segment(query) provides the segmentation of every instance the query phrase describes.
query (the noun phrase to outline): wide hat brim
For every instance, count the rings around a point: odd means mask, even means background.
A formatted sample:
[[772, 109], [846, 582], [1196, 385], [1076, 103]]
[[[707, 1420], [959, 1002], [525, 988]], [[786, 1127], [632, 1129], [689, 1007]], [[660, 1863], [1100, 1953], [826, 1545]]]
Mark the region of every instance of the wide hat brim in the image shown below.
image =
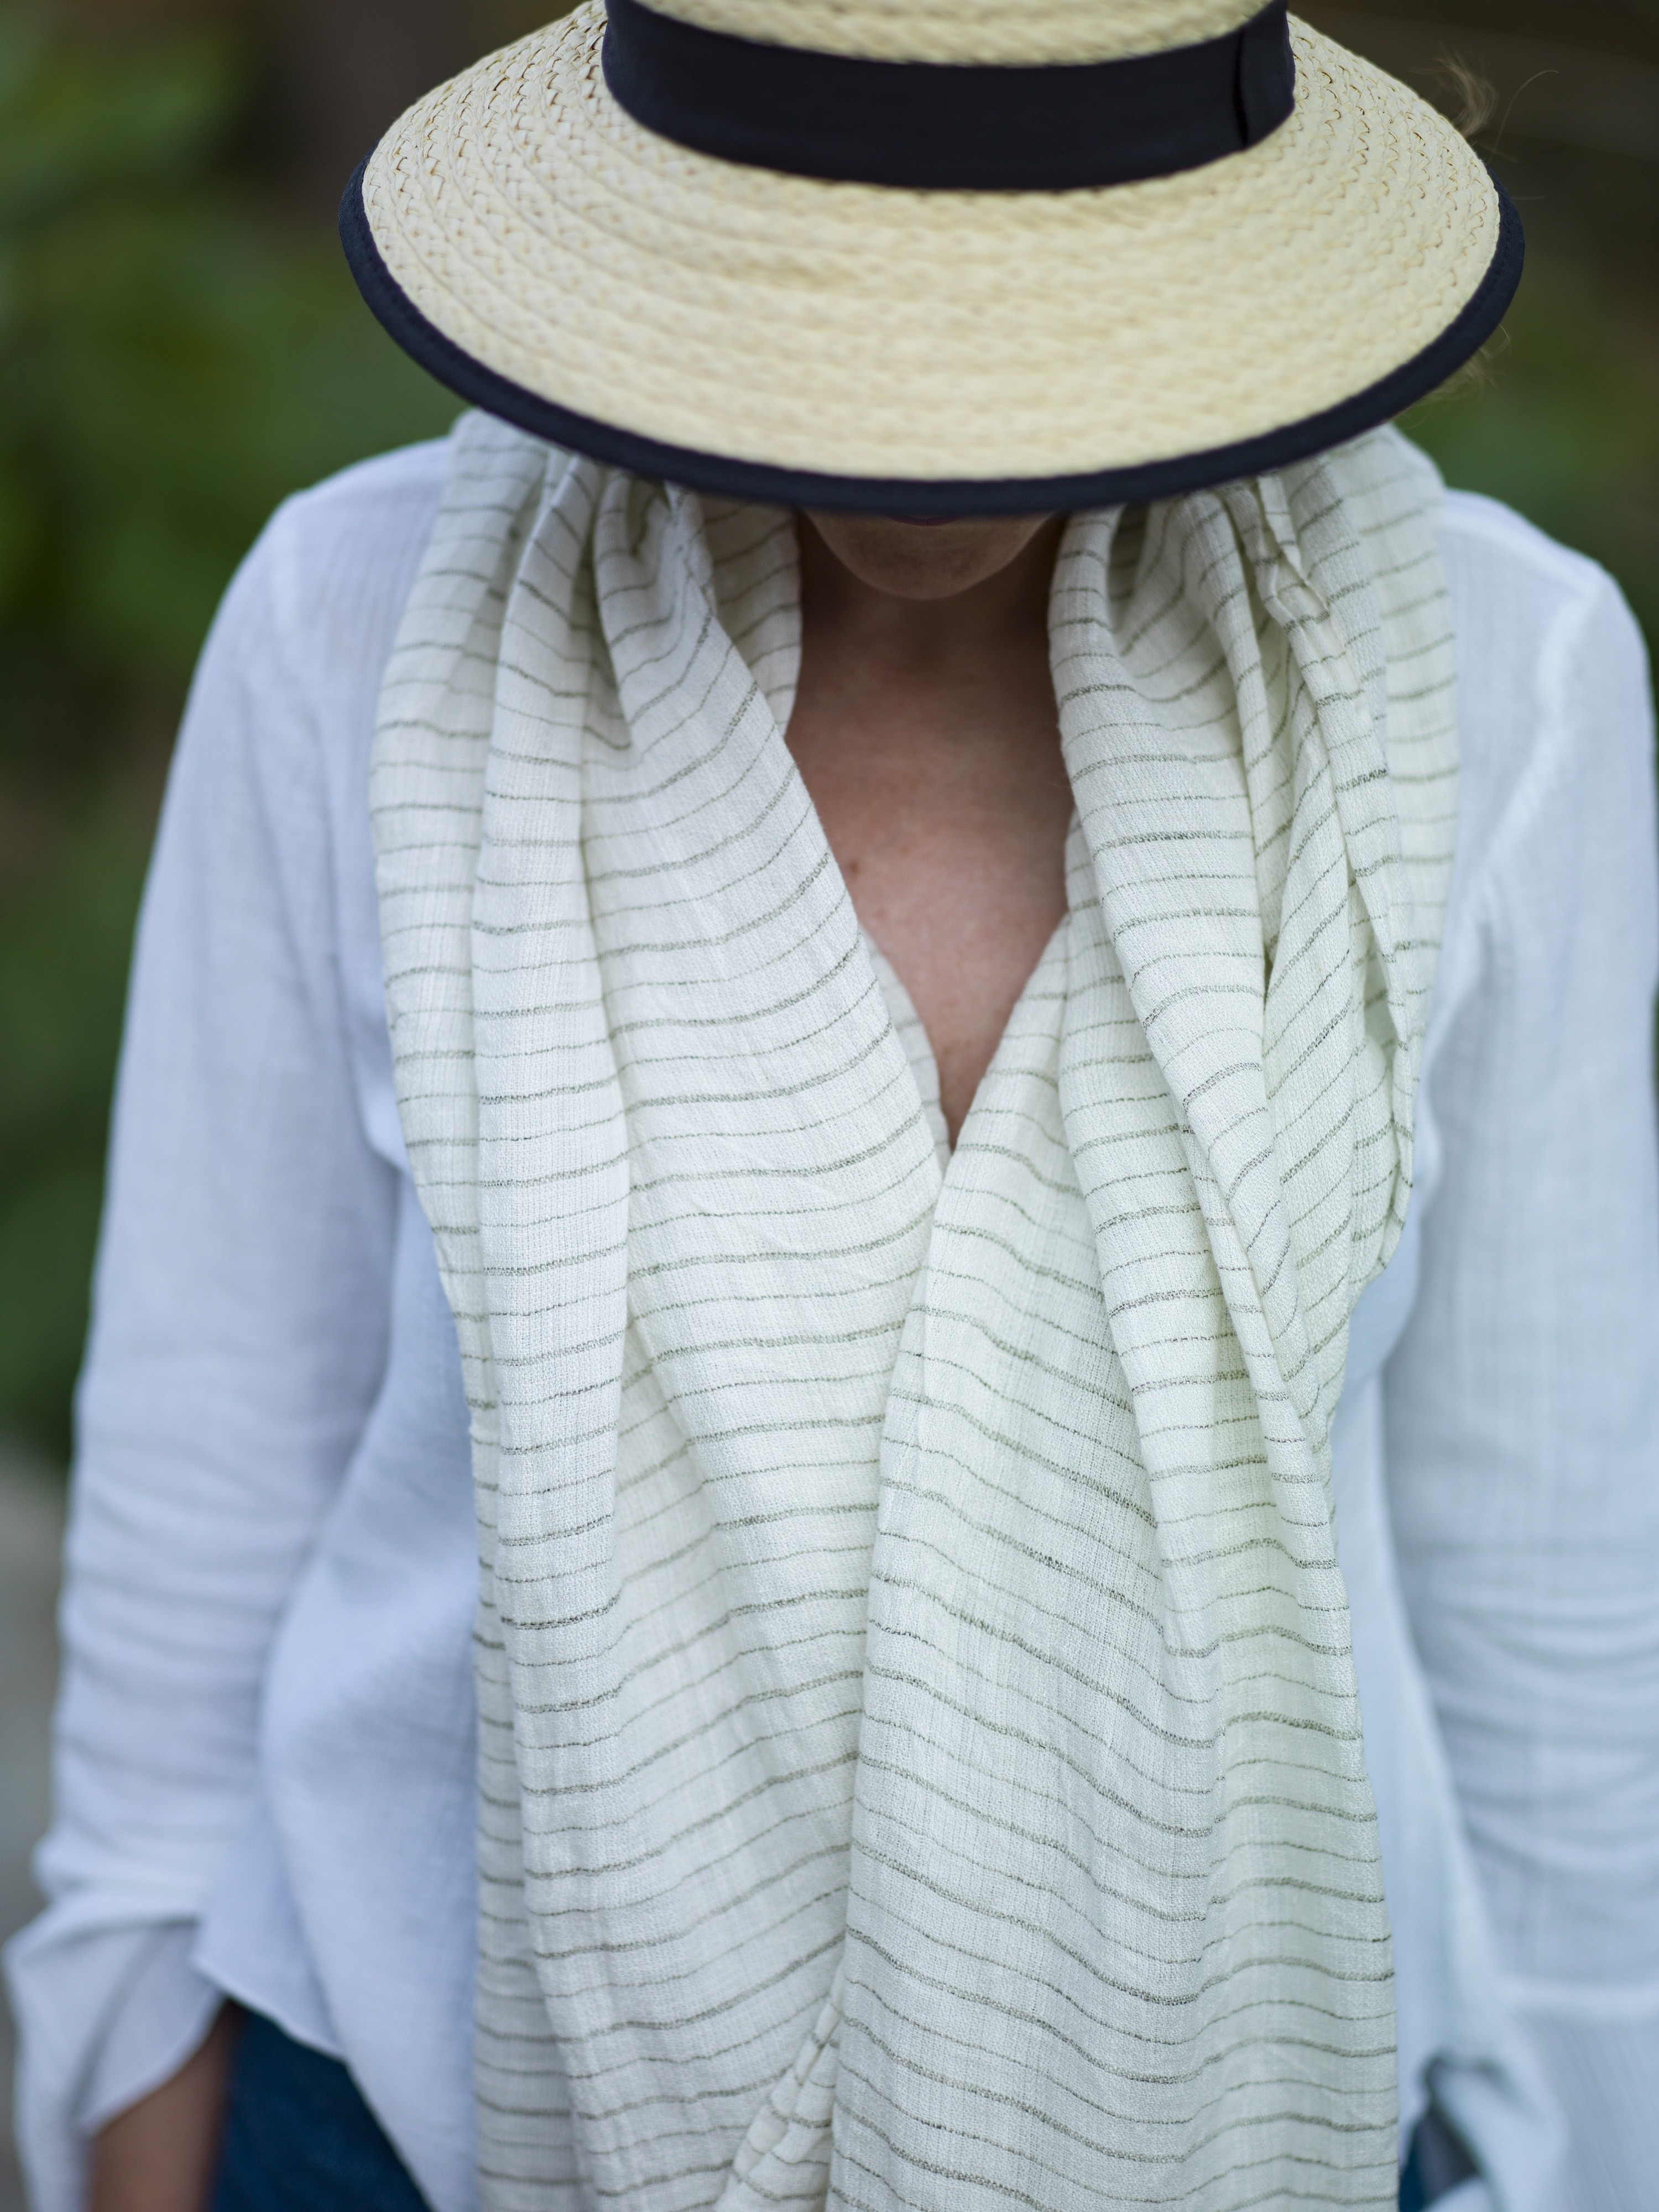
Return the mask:
[[342, 212], [346, 250], [368, 304], [404, 348], [461, 398], [556, 444], [696, 489], [781, 504], [925, 515], [1049, 511], [1162, 497], [1285, 465], [1374, 428], [1444, 380], [1495, 329], [1518, 283], [1523, 246], [1513, 206], [1460, 134], [1407, 87], [1294, 20], [1295, 110], [1260, 144], [1176, 174], [1073, 191], [921, 191], [793, 176], [693, 151], [643, 128], [611, 96], [600, 63], [605, 9], [592, 0], [570, 16], [479, 64], [412, 107], [362, 166]]

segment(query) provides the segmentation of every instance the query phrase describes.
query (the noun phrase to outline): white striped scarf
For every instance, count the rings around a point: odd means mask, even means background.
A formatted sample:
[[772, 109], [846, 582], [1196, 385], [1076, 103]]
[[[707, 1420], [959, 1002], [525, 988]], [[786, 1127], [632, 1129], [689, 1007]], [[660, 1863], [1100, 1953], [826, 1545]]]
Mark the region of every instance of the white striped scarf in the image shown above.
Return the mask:
[[1431, 470], [1391, 432], [1261, 480], [1069, 522], [1052, 586], [1052, 666], [1077, 813], [1068, 904], [944, 1167], [846, 890], [784, 740], [799, 649], [793, 522], [635, 480], [475, 416], [458, 428], [447, 492], [386, 682], [373, 781], [387, 991], [407, 1148], [458, 1323], [471, 1413], [482, 1557], [478, 2112], [488, 2212], [756, 2212], [1393, 2204], [1396, 2118], [1390, 1948], [1333, 1522], [1328, 1446], [1354, 1299], [1392, 1252], [1409, 1192], [1412, 1111], [1456, 811], [1451, 654]]

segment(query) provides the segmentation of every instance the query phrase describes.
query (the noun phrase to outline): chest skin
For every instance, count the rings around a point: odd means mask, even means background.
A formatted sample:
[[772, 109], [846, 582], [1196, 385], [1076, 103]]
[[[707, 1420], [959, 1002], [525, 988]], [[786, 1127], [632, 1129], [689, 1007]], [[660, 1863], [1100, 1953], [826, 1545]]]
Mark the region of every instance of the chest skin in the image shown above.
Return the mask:
[[982, 619], [885, 624], [842, 620], [834, 606], [817, 621], [811, 592], [805, 596], [801, 675], [787, 738], [862, 925], [899, 975], [926, 1029], [939, 1066], [942, 1105], [952, 1144], [1019, 994], [1066, 911], [1064, 854], [1073, 802], [1063, 762], [1042, 609], [1012, 623], [988, 605]]

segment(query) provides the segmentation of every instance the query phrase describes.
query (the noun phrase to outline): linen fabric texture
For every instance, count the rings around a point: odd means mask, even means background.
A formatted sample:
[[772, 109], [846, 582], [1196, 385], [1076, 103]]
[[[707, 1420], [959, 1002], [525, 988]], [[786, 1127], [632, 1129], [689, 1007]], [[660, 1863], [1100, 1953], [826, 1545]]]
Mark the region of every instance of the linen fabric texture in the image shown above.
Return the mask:
[[448, 488], [386, 677], [372, 781], [388, 1001], [404, 1138], [458, 1327], [471, 1413], [480, 1532], [481, 1934], [477, 2052], [482, 2199], [489, 2207], [929, 2207], [950, 2202], [1389, 2205], [1398, 2184], [1390, 1948], [1330, 1502], [1329, 1441], [1353, 1302], [1394, 1250], [1410, 1188], [1412, 1109], [1456, 817], [1453, 684], [1431, 470], [1389, 433], [1273, 477], [1068, 523], [1052, 588], [1053, 672], [1077, 815], [1068, 851], [1069, 914], [1025, 990], [944, 1171], [847, 894], [784, 741], [799, 645], [792, 520], [643, 483], [474, 416], [456, 433]]

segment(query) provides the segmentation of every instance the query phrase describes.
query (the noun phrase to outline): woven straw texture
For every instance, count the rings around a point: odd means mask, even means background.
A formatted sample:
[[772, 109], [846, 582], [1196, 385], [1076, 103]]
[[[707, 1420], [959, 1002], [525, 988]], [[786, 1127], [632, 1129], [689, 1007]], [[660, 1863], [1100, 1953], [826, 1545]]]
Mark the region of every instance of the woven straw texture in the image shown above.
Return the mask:
[[378, 148], [365, 178], [364, 210], [391, 276], [429, 321], [475, 359], [539, 397], [633, 434], [735, 459], [851, 477], [980, 480], [1083, 473], [1225, 447], [1337, 405], [1413, 358], [1452, 323], [1489, 268], [1498, 236], [1498, 200], [1483, 167], [1455, 131], [1407, 88], [1304, 27], [1294, 26], [1299, 84], [1294, 117], [1258, 146], [1193, 172], [1104, 190], [1045, 194], [911, 192], [787, 177], [690, 153], [641, 128], [611, 98], [600, 70], [604, 11], [592, 1], [567, 21], [504, 51], [417, 104]]
[[1261, 0], [650, 0], [657, 10], [701, 27], [754, 40], [872, 59], [1024, 66], [1109, 60], [1196, 43], [1233, 30], [1256, 13]]
[[1071, 521], [1049, 610], [1054, 678], [1073, 794], [1067, 915], [1020, 1000], [947, 1164], [785, 736], [799, 651], [794, 526], [779, 510], [702, 503], [470, 417], [385, 684], [373, 778], [383, 941], [403, 1128], [457, 1322], [471, 1408], [482, 1544], [478, 2100], [484, 2212], [1066, 2212], [1087, 2205], [1233, 2212], [1394, 2205], [1397, 2115], [1390, 1949], [1331, 1508], [1328, 1443], [1354, 1299], [1394, 1249], [1410, 1186], [1412, 1110], [1456, 815], [1454, 673], [1431, 470], [1392, 434], [1223, 492]]

